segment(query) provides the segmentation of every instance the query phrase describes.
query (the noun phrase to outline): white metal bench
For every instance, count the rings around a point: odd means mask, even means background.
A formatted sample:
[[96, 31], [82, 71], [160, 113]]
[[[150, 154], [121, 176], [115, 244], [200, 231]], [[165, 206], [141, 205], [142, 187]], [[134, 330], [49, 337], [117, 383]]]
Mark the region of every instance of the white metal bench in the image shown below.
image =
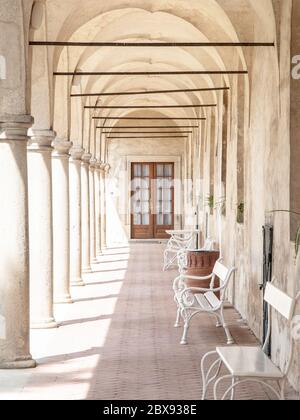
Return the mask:
[[[183, 319], [184, 323], [184, 329], [181, 344], [186, 346], [187, 342], [187, 338], [190, 322], [196, 315], [203, 313], [208, 313], [214, 315], [217, 321], [217, 327], [223, 327], [227, 337], [227, 344], [233, 344], [233, 340], [230, 331], [225, 321], [223, 312], [224, 308], [225, 296], [228, 285], [231, 278], [236, 270], [233, 266], [230, 270], [221, 263], [220, 259], [215, 265], [212, 274], [206, 277], [201, 277], [189, 276], [183, 273], [182, 273], [175, 279], [173, 287], [174, 293], [175, 294], [174, 299], [177, 305], [177, 316], [175, 326], [175, 328], [180, 327], [180, 320]], [[209, 288], [188, 287], [186, 281], [187, 280], [199, 281], [200, 286], [201, 282], [211, 280]], [[215, 285], [218, 278], [220, 283], [219, 287], [217, 287]], [[215, 295], [220, 291], [220, 299]]]
[[174, 230], [172, 231], [166, 231], [167, 235], [168, 234], [172, 236], [168, 242], [166, 250], [164, 252], [164, 264], [163, 271], [166, 271], [172, 267], [177, 266], [179, 254], [186, 250], [195, 246], [196, 237], [201, 231], [193, 230]]
[[[288, 322], [289, 331], [292, 331], [292, 321], [297, 302], [300, 297], [300, 292], [295, 299], [293, 299], [274, 286], [272, 282], [267, 284], [264, 298], [269, 307], [269, 326], [266, 340], [263, 347], [264, 348], [256, 347], [235, 346], [231, 347], [217, 347], [215, 351], [206, 354], [201, 361], [201, 369], [203, 385], [203, 392], [202, 399], [205, 401], [209, 385], [214, 383], [214, 398], [218, 401], [218, 390], [221, 382], [230, 380], [230, 385], [220, 400], [224, 400], [230, 397], [232, 401], [235, 396], [235, 391], [238, 386], [247, 383], [260, 383], [273, 392], [279, 400], [285, 400], [285, 387], [292, 363], [294, 353], [295, 341], [291, 335], [291, 348], [288, 362], [284, 371], [275, 365], [266, 353], [271, 335], [272, 315], [272, 308], [284, 317]], [[213, 356], [218, 358], [210, 366], [206, 373], [205, 366], [206, 360]], [[225, 366], [229, 373], [225, 376], [219, 377], [222, 365]]]

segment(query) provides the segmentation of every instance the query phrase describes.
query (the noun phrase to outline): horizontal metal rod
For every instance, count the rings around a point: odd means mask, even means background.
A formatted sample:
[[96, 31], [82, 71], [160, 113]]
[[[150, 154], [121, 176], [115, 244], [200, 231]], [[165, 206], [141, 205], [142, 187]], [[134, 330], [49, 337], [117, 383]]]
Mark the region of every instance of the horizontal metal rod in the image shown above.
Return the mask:
[[217, 87], [213, 88], [209, 88], [189, 89], [184, 89], [162, 90], [145, 91], [125, 92], [110, 92], [94, 93], [72, 94], [69, 96], [74, 97], [87, 97], [110, 96], [123, 96], [146, 95], [158, 94], [173, 93], [183, 93], [202, 92], [217, 91], [230, 90], [230, 88], [228, 87]]
[[109, 109], [157, 109], [178, 108], [200, 108], [211, 107], [215, 107], [218, 105], [214, 104], [205, 104], [203, 105], [161, 105], [153, 106], [155, 105], [141, 106], [91, 106], [86, 106], [83, 108], [88, 109], [104, 109], [102, 110]]
[[139, 135], [156, 134], [190, 134], [194, 133], [191, 131], [150, 131], [146, 132], [138, 131], [133, 132], [129, 131], [104, 131], [106, 132], [102, 132], [102, 134], [115, 135], [120, 134], [124, 135], [125, 134], [135, 134]]
[[248, 71], [242, 70], [236, 70], [224, 71], [212, 70], [210, 71], [203, 70], [199, 71], [147, 71], [125, 72], [82, 72], [54, 72], [53, 75], [56, 76], [138, 76], [159, 75], [157, 76], [166, 75], [227, 75], [244, 74], [248, 74]]
[[87, 42], [45, 41], [30, 41], [29, 44], [31, 46], [55, 46], [78, 47], [157, 47], [214, 47], [274, 47], [276, 43], [272, 42]]
[[184, 129], [199, 128], [199, 126], [124, 126], [112, 127], [102, 126], [98, 126], [97, 129], [110, 129], [110, 128], [114, 130], [119, 129]]
[[206, 120], [206, 118], [178, 118], [164, 117], [166, 118], [161, 117], [157, 118], [159, 117], [92, 117], [92, 119], [103, 120], [170, 120], [178, 120], [197, 121]]
[[107, 139], [164, 139], [179, 138], [186, 139], [189, 137], [187, 136], [131, 136], [127, 137], [107, 137]]

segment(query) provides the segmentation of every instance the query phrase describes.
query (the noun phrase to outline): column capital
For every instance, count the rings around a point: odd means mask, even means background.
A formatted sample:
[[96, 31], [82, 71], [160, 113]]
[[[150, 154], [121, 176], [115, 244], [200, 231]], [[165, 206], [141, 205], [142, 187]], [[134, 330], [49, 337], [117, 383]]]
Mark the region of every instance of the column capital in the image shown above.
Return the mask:
[[107, 175], [108, 174], [111, 168], [111, 165], [107, 164], [108, 163], [103, 163], [102, 166], [103, 173], [104, 171]]
[[93, 156], [90, 161], [90, 168], [91, 170], [95, 170], [97, 163], [98, 162], [97, 159], [96, 160]]
[[74, 144], [70, 151], [71, 160], [74, 161], [81, 161], [82, 157], [84, 154], [84, 150], [81, 146], [75, 145], [74, 147]]
[[30, 129], [28, 134], [30, 138], [28, 146], [28, 150], [31, 151], [35, 151], [39, 152], [41, 151], [45, 151], [47, 152], [52, 151], [52, 143], [56, 136], [55, 132], [51, 130], [38, 130]]
[[52, 146], [54, 150], [52, 156], [55, 157], [69, 157], [69, 152], [73, 145], [74, 144], [66, 139], [61, 139], [57, 138], [52, 142]]
[[101, 170], [101, 166], [102, 162], [98, 160], [96, 160], [95, 169], [95, 170], [100, 172]]
[[32, 125], [34, 121], [33, 117], [29, 115], [11, 115], [8, 114], [4, 115], [0, 115], [0, 141], [23, 141], [28, 142], [28, 130]]
[[82, 160], [82, 164], [85, 165], [89, 165], [91, 162], [92, 156], [93, 155], [89, 153], [85, 153], [84, 155], [83, 153]]

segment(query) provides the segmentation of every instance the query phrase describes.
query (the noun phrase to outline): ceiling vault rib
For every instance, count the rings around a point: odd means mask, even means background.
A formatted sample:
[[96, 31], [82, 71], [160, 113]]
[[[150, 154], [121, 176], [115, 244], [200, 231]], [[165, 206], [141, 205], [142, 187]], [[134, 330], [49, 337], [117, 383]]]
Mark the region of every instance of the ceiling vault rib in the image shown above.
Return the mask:
[[[113, 130], [120, 129], [184, 129], [199, 128], [199, 126], [120, 126], [118, 127], [112, 127]], [[108, 129], [111, 127], [103, 126], [98, 126], [97, 129]]]
[[181, 93], [198, 92], [221, 91], [226, 90], [230, 90], [230, 88], [228, 87], [215, 87], [214, 88], [210, 88], [188, 89], [184, 89], [162, 90], [147, 91], [125, 92], [112, 92], [94, 93], [72, 94], [69, 96], [74, 97], [91, 97], [96, 96], [94, 97], [103, 96], [117, 96], [150, 95], [154, 94], [175, 93]]
[[92, 117], [92, 119], [101, 120], [170, 120], [178, 120], [197, 121], [204, 121], [207, 119], [205, 118], [198, 118], [192, 117], [194, 118], [180, 117]]
[[189, 137], [187, 136], [138, 136], [120, 137], [113, 137], [109, 136], [111, 137], [107, 137], [107, 139], [171, 139], [175, 138], [177, 139], [179, 138], [186, 139]]
[[92, 106], [84, 106], [84, 109], [104, 109], [102, 110], [108, 109], [106, 110], [113, 109], [166, 109], [170, 108], [174, 109], [181, 108], [196, 108], [215, 107], [218, 105], [214, 104], [201, 104], [199, 105], [161, 105], [153, 106], [155, 105], [143, 106]]
[[275, 47], [275, 42], [150, 42], [84, 42], [77, 42], [55, 41], [30, 41], [29, 44], [31, 46], [54, 46], [77, 47], [147, 47], [155, 48], [172, 47], [216, 47]]
[[125, 72], [108, 72], [110, 71], [104, 72], [76, 72], [78, 71], [70, 72], [54, 72], [53, 75], [56, 76], [146, 76], [151, 75], [156, 76], [165, 75], [231, 75], [248, 74], [248, 70], [227, 70], [223, 71], [219, 70], [209, 70], [211, 71], [204, 70], [199, 71], [147, 71]]
[[157, 134], [191, 134], [194, 132], [190, 131], [169, 131], [171, 132], [165, 131], [147, 131], [149, 132], [137, 131], [133, 132], [129, 131], [125, 132], [127, 131], [105, 131], [106, 132], [102, 132], [102, 134], [114, 135], [121, 134], [121, 135], [128, 134], [135, 134], [140, 135]]

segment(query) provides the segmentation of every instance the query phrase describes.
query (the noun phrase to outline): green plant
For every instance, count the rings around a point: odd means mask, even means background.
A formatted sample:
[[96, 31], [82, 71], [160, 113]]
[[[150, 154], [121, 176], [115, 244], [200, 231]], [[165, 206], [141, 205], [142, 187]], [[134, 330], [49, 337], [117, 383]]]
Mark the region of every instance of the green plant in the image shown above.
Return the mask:
[[214, 210], [215, 206], [215, 202], [214, 195], [208, 195], [206, 199], [206, 204], [212, 212]]
[[245, 203], [244, 202], [240, 202], [237, 206], [237, 222], [239, 223], [243, 223], [244, 221], [245, 205]]
[[[299, 252], [300, 246], [300, 220], [299, 223], [296, 233], [295, 238], [295, 258], [297, 258]], [[298, 212], [293, 211], [289, 210], [274, 210], [267, 213], [287, 213], [299, 216], [300, 218], [300, 213]]]

